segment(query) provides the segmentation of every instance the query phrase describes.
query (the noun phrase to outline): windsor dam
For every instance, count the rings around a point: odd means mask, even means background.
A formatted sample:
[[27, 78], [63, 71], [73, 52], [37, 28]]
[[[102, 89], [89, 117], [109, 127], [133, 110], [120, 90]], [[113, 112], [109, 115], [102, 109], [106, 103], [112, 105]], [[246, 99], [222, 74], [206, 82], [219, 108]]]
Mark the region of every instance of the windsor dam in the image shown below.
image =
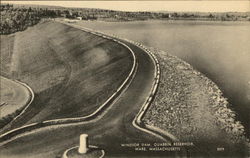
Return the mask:
[[230, 105], [220, 88], [210, 79], [187, 62], [175, 56], [160, 50], [154, 47], [150, 47], [123, 37], [114, 36], [111, 30], [105, 33], [95, 30], [86, 27], [80, 22], [74, 22], [57, 19], [46, 19], [23, 31], [8, 35], [1, 35], [1, 73], [0, 158], [65, 158], [65, 151], [79, 145], [79, 136], [87, 133], [89, 146], [97, 147], [103, 151], [105, 157], [165, 157], [230, 156], [245, 157], [249, 154], [248, 149], [249, 142], [245, 129], [248, 127], [237, 120], [238, 113]]

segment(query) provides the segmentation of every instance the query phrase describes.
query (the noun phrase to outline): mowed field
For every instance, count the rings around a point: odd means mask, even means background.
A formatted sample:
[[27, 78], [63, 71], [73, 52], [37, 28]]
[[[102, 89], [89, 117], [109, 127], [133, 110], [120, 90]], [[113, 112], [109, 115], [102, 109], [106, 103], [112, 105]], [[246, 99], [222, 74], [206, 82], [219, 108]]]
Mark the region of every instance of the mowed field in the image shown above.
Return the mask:
[[0, 92], [1, 90], [0, 97], [0, 126], [4, 125], [6, 123], [12, 119], [21, 112], [22, 109], [28, 104], [31, 99], [31, 93], [27, 87], [19, 83], [8, 79], [4, 77], [0, 76]]
[[114, 92], [125, 79], [132, 67], [132, 57], [126, 48], [116, 43], [71, 27], [55, 22], [43, 22], [23, 32], [20, 32], [10, 36], [1, 36], [2, 45], [1, 48], [1, 74], [8, 77], [17, 79], [23, 82], [28, 83], [35, 93], [35, 98], [33, 102], [23, 115], [4, 128], [2, 132], [22, 125], [45, 120], [72, 117], [86, 116], [96, 110]]

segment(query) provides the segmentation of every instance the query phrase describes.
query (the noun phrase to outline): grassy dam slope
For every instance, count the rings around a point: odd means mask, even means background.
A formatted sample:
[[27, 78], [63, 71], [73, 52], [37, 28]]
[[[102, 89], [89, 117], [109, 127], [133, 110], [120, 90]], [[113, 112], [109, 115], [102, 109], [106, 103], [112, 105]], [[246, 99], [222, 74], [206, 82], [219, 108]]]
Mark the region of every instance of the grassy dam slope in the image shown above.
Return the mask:
[[0, 126], [2, 126], [9, 122], [15, 117], [20, 114], [22, 110], [31, 103], [33, 99], [33, 95], [31, 90], [25, 85], [19, 82], [8, 79], [4, 77], [0, 76], [0, 88], [1, 92], [0, 97]]
[[35, 93], [35, 98], [33, 102], [24, 114], [3, 128], [2, 132], [18, 127], [22, 125], [40, 121], [53, 119], [84, 116], [92, 113], [118, 88], [127, 76], [132, 66], [132, 57], [128, 49], [114, 42], [59, 23], [53, 22], [43, 22], [23, 32], [20, 32], [10, 36], [1, 36], [1, 75], [11, 78], [17, 79], [25, 83], [28, 83]]

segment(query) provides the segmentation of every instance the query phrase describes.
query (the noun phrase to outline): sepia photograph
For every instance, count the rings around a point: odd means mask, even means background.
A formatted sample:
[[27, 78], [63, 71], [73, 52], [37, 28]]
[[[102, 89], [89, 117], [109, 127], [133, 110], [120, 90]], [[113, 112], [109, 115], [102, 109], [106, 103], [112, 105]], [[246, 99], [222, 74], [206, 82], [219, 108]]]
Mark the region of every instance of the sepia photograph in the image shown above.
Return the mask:
[[20, 0], [12, 1], [1, 0], [0, 5], [1, 18], [0, 25], [0, 158], [164, 158], [187, 157], [192, 158], [201, 157], [222, 158], [220, 157], [250, 158], [250, 1], [216, 0], [193, 0], [137, 1], [131, 0], [125, 1], [105, 0], [99, 1], [63, 0], [59, 1], [47, 0], [24, 1]]

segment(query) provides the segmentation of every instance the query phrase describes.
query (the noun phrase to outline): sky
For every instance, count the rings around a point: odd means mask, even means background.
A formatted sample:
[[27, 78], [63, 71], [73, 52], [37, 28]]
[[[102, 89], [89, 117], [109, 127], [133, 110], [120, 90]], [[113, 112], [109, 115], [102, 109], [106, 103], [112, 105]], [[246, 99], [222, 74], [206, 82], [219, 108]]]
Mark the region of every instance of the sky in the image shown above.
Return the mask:
[[202, 1], [2, 1], [3, 3], [26, 4], [50, 5], [57, 6], [69, 7], [90, 8], [97, 8], [117, 10], [128, 11], [180, 11], [203, 12], [250, 12], [250, 1], [213, 1], [204, 1], [200, 0]]

